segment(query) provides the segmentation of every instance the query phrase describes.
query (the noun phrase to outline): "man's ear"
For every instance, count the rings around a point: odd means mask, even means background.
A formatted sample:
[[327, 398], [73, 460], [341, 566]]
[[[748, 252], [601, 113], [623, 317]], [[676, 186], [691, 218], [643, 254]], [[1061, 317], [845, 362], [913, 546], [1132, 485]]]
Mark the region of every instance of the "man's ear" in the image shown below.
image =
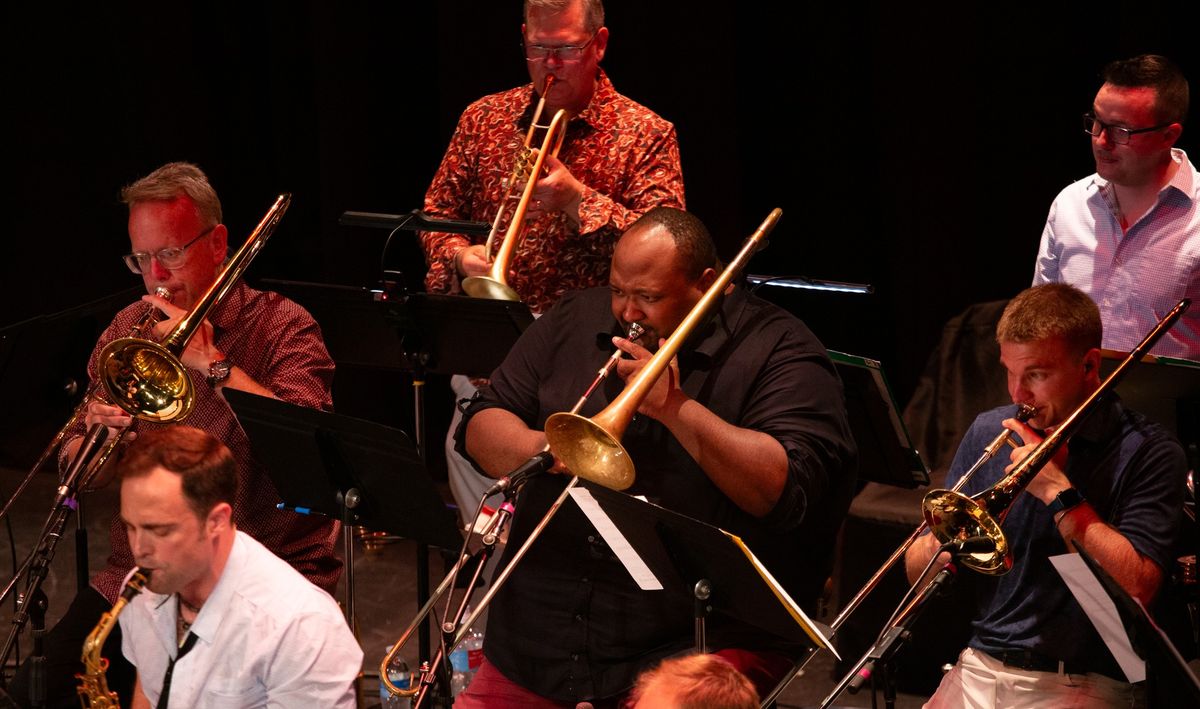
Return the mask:
[[207, 527], [210, 532], [220, 531], [227, 528], [231, 525], [232, 509], [231, 505], [226, 502], [220, 502], [211, 509], [208, 515], [207, 522]]

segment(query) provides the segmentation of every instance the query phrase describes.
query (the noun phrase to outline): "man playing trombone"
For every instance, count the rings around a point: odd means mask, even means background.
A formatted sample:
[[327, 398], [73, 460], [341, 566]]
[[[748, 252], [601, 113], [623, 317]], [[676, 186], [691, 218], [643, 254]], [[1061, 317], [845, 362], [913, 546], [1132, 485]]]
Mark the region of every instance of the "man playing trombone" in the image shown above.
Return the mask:
[[[326, 591], [334, 592], [343, 564], [334, 554], [337, 522], [276, 509], [279, 498], [263, 467], [252, 458], [248, 439], [219, 392], [227, 386], [315, 408], [329, 408], [333, 366], [316, 323], [302, 307], [276, 294], [258, 291], [238, 282], [212, 310], [181, 356], [197, 395], [188, 423], [213, 435], [232, 450], [241, 481], [234, 519], [237, 525]], [[203, 172], [193, 164], [175, 162], [163, 166], [125, 188], [120, 196], [130, 209], [129, 232], [131, 251], [123, 257], [128, 268], [142, 278], [149, 294], [162, 287], [171, 294], [170, 302], [152, 294], [120, 311], [98, 341], [89, 363], [89, 375], [97, 381], [100, 351], [111, 341], [127, 336], [151, 306], [169, 317], [156, 325], [152, 340], [165, 335], [219, 277], [226, 259], [227, 228], [223, 225], [220, 200]], [[47, 637], [49, 706], [78, 706], [71, 677], [79, 668], [79, 653], [85, 637], [101, 613], [111, 608], [134, 561], [121, 521], [114, 518], [110, 535], [112, 552], [108, 565], [91, 579], [91, 587], [77, 595], [69, 610]], [[109, 437], [131, 427], [122, 447], [139, 432], [164, 425], [140, 420], [101, 400], [93, 400], [71, 434], [78, 436], [97, 422], [110, 427]], [[110, 651], [110, 684], [127, 692], [132, 683], [132, 672], [118, 651]], [[12, 688], [18, 701], [27, 696], [27, 670], [23, 667]], [[80, 444], [78, 437], [65, 443], [59, 460], [65, 463]], [[120, 448], [106, 462], [109, 469], [121, 454]], [[119, 632], [109, 638], [114, 650], [119, 647]]]
[[[617, 93], [599, 64], [606, 53], [609, 36], [601, 0], [525, 0], [522, 47], [532, 83], [480, 99], [465, 110], [425, 197], [424, 210], [429, 216], [493, 222], [499, 210], [508, 210], [497, 226], [507, 229], [513, 210], [503, 202], [508, 177], [548, 77], [553, 77], [539, 124], [547, 124], [560, 108], [569, 115], [561, 157], [546, 156], [547, 174], [536, 176], [523, 239], [516, 248], [509, 284], [535, 313], [542, 313], [567, 292], [606, 284], [611, 253], [618, 236], [649, 208], [660, 205], [684, 208], [684, 189], [675, 127], [648, 109]], [[425, 232], [420, 236], [429, 265], [425, 286], [430, 293], [458, 292], [461, 278], [487, 275], [490, 267], [483, 243], [472, 243], [466, 236]], [[447, 451], [451, 489], [461, 508], [474, 510], [482, 492], [491, 484], [455, 454], [448, 436]], [[475, 389], [465, 377], [454, 377], [455, 398], [469, 398]], [[542, 144], [542, 133], [535, 133], [535, 147]]]
[[[1135, 706], [1141, 691], [1129, 683], [1048, 558], [1082, 547], [1131, 595], [1149, 607], [1173, 561], [1171, 552], [1178, 527], [1186, 464], [1182, 448], [1167, 431], [1123, 406], [1116, 395], [1102, 396], [1065, 448], [1047, 463], [1009, 507], [1002, 528], [1012, 555], [1012, 568], [1005, 575], [976, 577], [976, 615], [968, 645], [927, 706], [954, 707]], [[1014, 419], [1012, 406], [981, 413], [966, 434], [950, 470], [947, 488], [954, 484], [999, 430], [1008, 429], [1019, 435], [1024, 444], [1012, 452], [1009, 466], [997, 457], [985, 464], [961, 489], [968, 496], [988, 490], [1098, 389], [1102, 327], [1098, 308], [1087, 295], [1069, 284], [1046, 284], [1028, 289], [1009, 302], [996, 329], [1012, 401], [1037, 409], [1027, 425]], [[905, 554], [909, 581], [915, 581], [940, 546], [932, 534], [919, 538]]]
[[[834, 540], [854, 489], [856, 451], [848, 427], [840, 383], [823, 347], [801, 321], [734, 285], [698, 328], [640, 405], [622, 440], [638, 472], [630, 493], [646, 495], [652, 502], [739, 535], [802, 607], [812, 608], [832, 567]], [[571, 706], [585, 699], [597, 707], [614, 705], [644, 668], [694, 645], [692, 608], [652, 592], [641, 592], [578, 508], [566, 503], [490, 605], [483, 665], [459, 701], [464, 707]], [[717, 257], [707, 230], [692, 214], [661, 206], [648, 212], [623, 235], [615, 248], [608, 286], [570, 294], [527, 330], [470, 407], [458, 434], [460, 446], [487, 475], [501, 477], [540, 451], [547, 442], [542, 427], [549, 415], [570, 409], [615, 346], [629, 355], [617, 369], [627, 379], [647, 364], [660, 339], [672, 334], [717, 278]], [[707, 642], [753, 681], [762, 693], [792, 665], [792, 650], [737, 622], [713, 619]], [[521, 491], [503, 566], [567, 483], [562, 474], [532, 478]], [[622, 382], [612, 377], [594, 393], [581, 413], [592, 416], [620, 393]], [[644, 348], [622, 336], [634, 321], [645, 327]]]

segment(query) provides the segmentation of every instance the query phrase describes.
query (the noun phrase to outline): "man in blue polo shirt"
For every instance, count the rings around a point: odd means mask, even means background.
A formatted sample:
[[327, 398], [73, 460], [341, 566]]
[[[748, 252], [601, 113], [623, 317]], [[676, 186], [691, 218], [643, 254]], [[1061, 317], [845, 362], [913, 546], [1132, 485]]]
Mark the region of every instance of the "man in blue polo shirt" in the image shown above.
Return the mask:
[[[1048, 558], [1084, 547], [1126, 591], [1148, 606], [1154, 598], [1171, 563], [1171, 550], [1177, 532], [1186, 464], [1182, 447], [1162, 428], [1123, 406], [1113, 393], [1101, 398], [1069, 442], [1035, 477], [1013, 503], [1002, 527], [1015, 560], [1008, 574], [976, 578], [976, 611], [970, 642], [927, 706], [942, 707], [1079, 705], [1094, 706], [1134, 706], [1141, 692], [1127, 680]], [[1003, 427], [1016, 432], [1024, 443], [1007, 462], [997, 456], [982, 468], [961, 491], [969, 496], [991, 487], [1098, 388], [1102, 329], [1098, 307], [1086, 294], [1067, 284], [1046, 284], [1023, 291], [1006, 307], [996, 331], [1013, 403], [1032, 405], [1038, 411], [1027, 425], [1014, 420], [1011, 405], [980, 414], [964, 438], [948, 475], [947, 487], [951, 487]], [[908, 550], [905, 565], [913, 581], [939, 547], [933, 535], [924, 536]]]

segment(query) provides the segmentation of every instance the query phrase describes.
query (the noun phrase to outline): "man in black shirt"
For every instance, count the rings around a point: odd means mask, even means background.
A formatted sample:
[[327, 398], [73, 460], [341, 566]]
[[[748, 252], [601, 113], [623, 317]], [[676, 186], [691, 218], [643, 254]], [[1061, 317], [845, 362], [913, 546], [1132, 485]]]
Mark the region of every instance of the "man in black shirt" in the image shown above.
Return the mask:
[[[801, 606], [812, 608], [832, 567], [834, 539], [853, 492], [856, 451], [847, 424], [840, 383], [822, 345], [799, 320], [737, 287], [727, 294], [704, 325], [698, 328], [640, 406], [622, 441], [638, 471], [629, 493], [739, 535]], [[566, 503], [492, 603], [484, 650], [486, 661], [460, 702], [462, 706], [573, 706], [582, 699], [603, 707], [630, 689], [639, 671], [692, 645], [692, 605], [639, 589], [574, 503]], [[659, 207], [647, 213], [623, 235], [614, 252], [609, 286], [569, 294], [526, 332], [466, 412], [458, 444], [485, 474], [501, 477], [542, 449], [547, 416], [570, 408], [615, 346], [631, 356], [619, 365], [620, 378], [628, 378], [651, 357], [649, 350], [622, 337], [632, 321], [646, 327], [642, 342], [653, 348], [674, 330], [717, 277], [715, 249], [704, 225], [684, 211]], [[770, 687], [792, 663], [795, 648], [729, 619], [713, 618], [708, 643], [753, 680], [760, 691]], [[517, 549], [565, 486], [566, 476], [548, 475], [532, 479], [522, 490], [507, 553]], [[593, 416], [620, 392], [624, 384], [614, 376], [595, 392], [580, 414]]]

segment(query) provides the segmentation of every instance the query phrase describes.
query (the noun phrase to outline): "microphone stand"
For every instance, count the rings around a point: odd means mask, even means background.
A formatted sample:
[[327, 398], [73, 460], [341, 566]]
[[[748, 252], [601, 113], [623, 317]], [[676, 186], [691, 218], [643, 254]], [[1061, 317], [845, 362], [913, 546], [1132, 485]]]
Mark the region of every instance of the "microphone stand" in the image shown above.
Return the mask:
[[930, 599], [947, 591], [958, 571], [953, 563], [948, 563], [918, 592], [917, 588], [944, 550], [956, 555], [982, 552], [981, 546], [991, 542], [985, 537], [973, 537], [966, 540], [952, 540], [940, 546], [933, 556], [918, 580], [909, 591], [887, 623], [885, 629], [873, 644], [834, 688], [821, 704], [822, 709], [826, 709], [845, 691], [856, 694], [869, 679], [875, 687], [877, 668], [884, 688], [885, 708], [894, 709], [896, 697], [895, 682], [890, 670], [896, 654], [911, 636], [911, 626], [922, 613]]
[[[502, 478], [482, 495], [473, 520], [477, 520], [488, 497], [503, 491], [506, 499], [489, 522], [482, 535], [482, 548], [473, 556], [467, 553], [470, 535], [465, 539], [457, 562], [441, 585], [449, 590], [452, 599], [457, 576], [464, 564], [474, 558], [478, 558], [471, 581], [452, 618], [448, 615], [452, 604], [448, 602], [441, 628], [443, 639], [434, 659], [419, 668], [421, 685], [413, 705], [414, 709], [420, 708], [433, 684], [449, 677], [449, 654], [461, 642], [528, 550], [567, 498], [570, 490], [581, 480], [576, 476], [572, 477], [566, 487], [507, 565], [490, 585], [481, 601], [466, 620], [462, 618], [480, 575], [494, 552], [495, 543], [515, 512], [514, 500], [523, 484], [531, 478], [549, 471], [556, 461], [548, 446]], [[625, 353], [618, 348], [597, 371], [597, 375], [572, 408], [570, 413], [577, 413], [603, 381], [611, 374]], [[631, 323], [626, 338], [636, 342], [646, 331], [640, 323]]]
[[[465, 624], [463, 619], [483, 571], [494, 554], [497, 542], [515, 513], [514, 500], [521, 487], [529, 478], [547, 471], [553, 465], [554, 459], [550, 453], [542, 451], [508, 474], [482, 495], [473, 520], [477, 520], [487, 499], [498, 492], [503, 492], [506, 498], [481, 532], [481, 547], [471, 555], [467, 551], [470, 541], [470, 532], [464, 540], [457, 564], [452, 568], [443, 584], [449, 590], [450, 596], [440, 625], [441, 641], [434, 657], [419, 668], [420, 687], [412, 706], [416, 709], [423, 706], [428, 695], [440, 681], [442, 687], [448, 688], [452, 668], [449, 663], [450, 654], [465, 637], [466, 630], [476, 621], [481, 605]], [[465, 591], [457, 606], [453, 602], [453, 589], [457, 587], [457, 578], [463, 566], [474, 561], [474, 569]]]
[[[40, 652], [40, 637], [44, 629], [44, 617], [48, 601], [41, 587], [48, 574], [56, 549], [68, 521], [78, 507], [77, 492], [87, 481], [85, 473], [92, 459], [99, 451], [108, 435], [108, 428], [101, 424], [96, 424], [91, 428], [67, 470], [58, 489], [54, 506], [44, 525], [36, 548], [26, 559], [0, 595], [0, 604], [8, 598], [22, 578], [26, 579], [25, 590], [18, 594], [10, 632], [0, 653], [0, 666], [6, 666], [13, 648], [25, 625], [32, 617], [36, 636], [34, 653]], [[30, 657], [34, 671], [31, 678], [35, 681], [30, 690], [32, 698], [45, 697], [45, 688], [36, 685], [45, 681], [45, 673], [40, 671], [45, 657]]]

